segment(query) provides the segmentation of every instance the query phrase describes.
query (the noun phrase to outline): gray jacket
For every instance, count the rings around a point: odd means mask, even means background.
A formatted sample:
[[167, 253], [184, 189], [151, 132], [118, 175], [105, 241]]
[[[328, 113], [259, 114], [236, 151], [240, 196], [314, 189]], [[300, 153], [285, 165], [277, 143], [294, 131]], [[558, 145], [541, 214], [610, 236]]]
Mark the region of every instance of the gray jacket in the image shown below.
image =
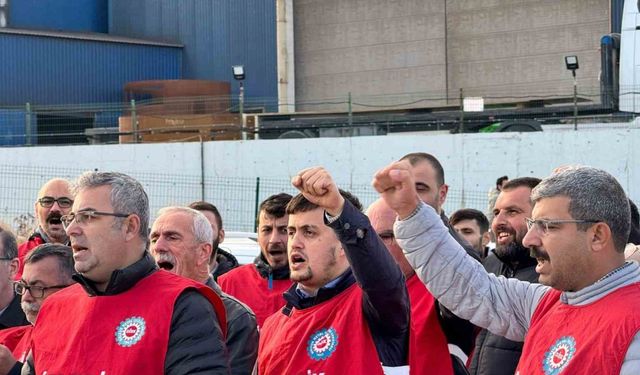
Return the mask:
[[[460, 317], [466, 319], [483, 328], [514, 341], [524, 341], [533, 313], [544, 294], [549, 290], [548, 286], [488, 274], [479, 263], [472, 261], [450, 235], [438, 216], [432, 208], [423, 204], [416, 215], [404, 221], [397, 221], [394, 229], [396, 238], [404, 251], [410, 264], [415, 268], [419, 277], [428, 287], [433, 296]], [[617, 272], [577, 292], [563, 292], [560, 299], [564, 303], [576, 306], [592, 303], [620, 288], [640, 281], [640, 268], [637, 263], [631, 262]], [[640, 374], [640, 333], [637, 333], [632, 341], [626, 353], [620, 375]]]
[[247, 306], [233, 297], [223, 292], [213, 278], [209, 277], [206, 281], [205, 284], [213, 289], [220, 297], [225, 306], [227, 322], [227, 331], [226, 344], [229, 356], [231, 374], [240, 375], [251, 374], [257, 359], [258, 351], [259, 336], [256, 317], [252, 310]]

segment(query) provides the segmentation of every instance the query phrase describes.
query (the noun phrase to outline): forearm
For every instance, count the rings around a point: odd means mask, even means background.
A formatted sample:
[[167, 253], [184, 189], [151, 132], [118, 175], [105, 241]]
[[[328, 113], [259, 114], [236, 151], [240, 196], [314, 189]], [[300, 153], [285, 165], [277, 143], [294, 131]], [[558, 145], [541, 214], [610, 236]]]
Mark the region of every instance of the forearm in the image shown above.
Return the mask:
[[480, 263], [470, 258], [463, 249], [449, 234], [447, 229], [433, 209], [423, 204], [420, 210], [415, 216], [404, 221], [397, 221], [395, 227], [395, 235], [409, 262], [416, 270], [418, 276], [438, 301], [444, 305], [459, 317], [467, 320], [494, 333], [516, 341], [523, 341], [529, 326], [530, 318], [541, 297], [549, 289], [544, 286], [496, 276], [487, 273]]

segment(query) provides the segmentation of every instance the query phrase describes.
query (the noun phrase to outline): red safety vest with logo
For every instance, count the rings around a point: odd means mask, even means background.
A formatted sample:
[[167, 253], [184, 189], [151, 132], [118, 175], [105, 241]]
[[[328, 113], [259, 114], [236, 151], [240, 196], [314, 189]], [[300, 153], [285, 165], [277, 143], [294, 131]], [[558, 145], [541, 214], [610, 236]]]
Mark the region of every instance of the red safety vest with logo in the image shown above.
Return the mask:
[[21, 279], [24, 267], [24, 260], [29, 251], [30, 251], [39, 245], [46, 243], [37, 232], [32, 234], [27, 241], [19, 245], [18, 249], [19, 267], [18, 271], [14, 278], [17, 282]]
[[435, 299], [415, 274], [407, 280], [407, 285], [411, 307], [411, 324], [409, 354], [410, 374], [452, 375], [453, 370], [446, 337], [441, 328]]
[[618, 375], [628, 348], [633, 338], [640, 329], [640, 282], [619, 289], [590, 304], [582, 306], [572, 306], [560, 302], [560, 291], [551, 289], [543, 296], [532, 317], [529, 331], [526, 336], [521, 358], [516, 373], [520, 375], [539, 374], [549, 375], [564, 374], [579, 374]]
[[210, 301], [214, 308], [224, 336], [226, 329], [226, 321], [223, 303], [213, 290], [204, 285], [178, 276], [163, 270], [159, 270], [139, 281], [133, 288], [116, 295], [89, 297], [79, 284], [75, 284], [52, 295], [45, 301], [39, 313], [32, 337], [32, 351], [36, 373], [49, 375], [68, 374], [92, 374], [99, 375], [122, 374], [151, 375], [164, 373], [164, 365], [170, 332], [171, 321], [176, 300], [187, 289], [196, 289]]
[[383, 375], [383, 370], [370, 331], [362, 311], [362, 290], [355, 284], [329, 300], [312, 307], [301, 310], [292, 309], [290, 317], [280, 312], [271, 316], [265, 323], [261, 331], [258, 358], [259, 375], [336, 374], [352, 374]]
[[20, 362], [24, 362], [30, 348], [31, 340], [31, 335], [33, 327], [32, 325], [28, 325], [24, 326], [12, 327], [0, 330], [0, 343], [8, 348], [12, 353], [14, 358]]
[[293, 281], [287, 280], [269, 280], [262, 277], [258, 272], [255, 265], [248, 264], [243, 266], [236, 268], [220, 276], [217, 281], [222, 291], [236, 298], [250, 307], [256, 316], [258, 326], [262, 326], [267, 318], [287, 304], [283, 297], [283, 293], [291, 287]]

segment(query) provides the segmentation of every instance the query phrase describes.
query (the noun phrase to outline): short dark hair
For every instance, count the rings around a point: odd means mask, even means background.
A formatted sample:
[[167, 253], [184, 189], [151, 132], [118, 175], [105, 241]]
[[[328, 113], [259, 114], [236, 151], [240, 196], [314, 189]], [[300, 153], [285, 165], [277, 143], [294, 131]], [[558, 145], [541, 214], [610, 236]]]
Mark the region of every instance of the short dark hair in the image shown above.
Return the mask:
[[532, 190], [541, 182], [541, 179], [534, 177], [521, 177], [510, 180], [502, 186], [502, 191], [515, 189], [521, 187], [527, 187]]
[[3, 257], [13, 259], [18, 257], [18, 247], [17, 243], [16, 238], [13, 233], [5, 229], [0, 228], [0, 241], [2, 245], [3, 253]]
[[475, 220], [480, 229], [481, 234], [489, 230], [489, 222], [487, 218], [481, 211], [474, 209], [468, 208], [464, 208], [466, 209], [461, 209], [454, 212], [449, 219], [449, 221], [452, 226], [464, 220]]
[[631, 219], [630, 224], [631, 222], [630, 232], [629, 236], [628, 243], [640, 244], [640, 214], [636, 205], [630, 198], [629, 203], [631, 216], [630, 217]]
[[[311, 211], [320, 207], [306, 199], [302, 193], [300, 193], [291, 199], [289, 203], [286, 207], [286, 214], [292, 214]], [[351, 193], [345, 190], [339, 189], [340, 194], [355, 207], [360, 211], [362, 211], [363, 207], [361, 203], [357, 197]]]
[[280, 193], [278, 194], [272, 195], [263, 201], [259, 206], [258, 215], [263, 211], [267, 214], [276, 218], [280, 218], [285, 216], [286, 212], [286, 207], [293, 197], [289, 194], [285, 193]]
[[68, 246], [60, 244], [46, 243], [38, 246], [29, 252], [25, 258], [25, 264], [34, 264], [48, 257], [53, 257], [57, 260], [59, 268], [59, 275], [61, 280], [70, 280], [73, 273], [75, 272], [74, 267], [74, 262], [72, 249]]
[[504, 181], [508, 180], [508, 176], [504, 175], [506, 176], [503, 176], [499, 177], [496, 181], [496, 187], [501, 185]]
[[436, 173], [436, 177], [438, 185], [438, 187], [444, 185], [445, 181], [445, 177], [443, 168], [441, 164], [436, 157], [430, 154], [422, 152], [418, 152], [414, 153], [410, 153], [404, 156], [399, 160], [408, 160], [413, 167], [420, 162], [425, 161], [429, 163], [434, 169]]
[[216, 206], [208, 202], [204, 201], [198, 201], [191, 203], [188, 207], [198, 211], [207, 211], [212, 213], [215, 217], [216, 222], [219, 230], [223, 228], [222, 218]]

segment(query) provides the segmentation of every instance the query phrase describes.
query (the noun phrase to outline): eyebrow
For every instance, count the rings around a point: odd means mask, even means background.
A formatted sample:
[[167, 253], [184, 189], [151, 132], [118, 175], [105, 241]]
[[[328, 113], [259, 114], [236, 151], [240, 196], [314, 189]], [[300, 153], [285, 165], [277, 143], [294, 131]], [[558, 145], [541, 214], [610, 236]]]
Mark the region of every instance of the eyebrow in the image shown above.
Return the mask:
[[[315, 225], [310, 224], [306, 224], [299, 227], [300, 230], [311, 229], [317, 230], [320, 227]], [[287, 226], [287, 229], [290, 230], [295, 230], [298, 228], [295, 226]]]

